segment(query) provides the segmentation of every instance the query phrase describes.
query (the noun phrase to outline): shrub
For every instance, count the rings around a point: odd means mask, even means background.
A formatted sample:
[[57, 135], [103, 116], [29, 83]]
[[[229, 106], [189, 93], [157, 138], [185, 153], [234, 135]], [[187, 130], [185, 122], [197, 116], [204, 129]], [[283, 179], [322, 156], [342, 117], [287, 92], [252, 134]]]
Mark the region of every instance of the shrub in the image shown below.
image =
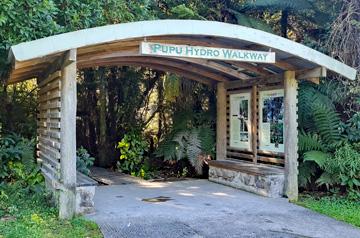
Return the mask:
[[360, 153], [355, 150], [351, 145], [345, 143], [345, 145], [336, 150], [334, 157], [326, 160], [323, 166], [322, 166], [325, 172], [319, 179], [320, 183], [324, 177], [329, 177], [333, 185], [336, 184], [346, 187], [347, 191], [353, 193], [360, 193]]
[[143, 168], [142, 169], [144, 162], [145, 158], [144, 153], [148, 151], [148, 144], [142, 137], [139, 133], [132, 132], [124, 135], [123, 139], [118, 143], [117, 148], [120, 149], [120, 161], [118, 161], [118, 167], [121, 171], [130, 173], [135, 176], [139, 176], [144, 177], [145, 172]]
[[81, 147], [77, 150], [77, 161], [76, 165], [77, 167], [77, 171], [78, 171], [84, 174], [89, 175], [90, 173], [90, 169], [89, 169], [94, 163], [95, 158], [91, 157], [87, 150], [85, 148]]
[[0, 180], [10, 183], [16, 183], [20, 184], [24, 187], [32, 188], [43, 181], [43, 178], [40, 172], [40, 170], [36, 163], [35, 156], [35, 144], [34, 140], [30, 140], [26, 139], [14, 134], [9, 134], [11, 135], [0, 136]]

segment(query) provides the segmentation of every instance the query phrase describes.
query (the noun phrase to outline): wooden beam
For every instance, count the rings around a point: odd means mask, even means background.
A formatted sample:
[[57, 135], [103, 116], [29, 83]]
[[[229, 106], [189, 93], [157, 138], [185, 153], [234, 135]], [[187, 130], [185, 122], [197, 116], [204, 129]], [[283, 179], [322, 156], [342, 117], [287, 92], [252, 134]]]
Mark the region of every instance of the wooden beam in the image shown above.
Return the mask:
[[76, 49], [72, 49], [66, 53], [62, 66], [61, 101], [61, 121], [60, 119], [61, 127], [60, 132], [61, 136], [60, 141], [61, 150], [60, 148], [61, 158], [60, 160], [61, 170], [60, 176], [64, 189], [60, 190], [59, 203], [59, 217], [63, 219], [68, 219], [74, 217], [76, 210], [76, 136], [76, 109], [77, 105], [76, 74], [77, 70], [75, 54], [76, 57]]
[[230, 81], [229, 77], [224, 76], [217, 73], [204, 67], [198, 65], [198, 67], [192, 63], [188, 63], [184, 61], [166, 58], [157, 57], [141, 56], [123, 56], [125, 57], [113, 58], [109, 58], [94, 60], [90, 62], [79, 62], [79, 68], [83, 68], [87, 67], [103, 65], [116, 65], [116, 63], [125, 62], [139, 63], [145, 67], [148, 65], [162, 65], [178, 69], [179, 70], [191, 72], [195, 73], [204, 77], [209, 78], [215, 81]]
[[254, 85], [259, 85], [257, 86], [265, 85], [269, 83], [276, 83], [283, 82], [283, 75], [281, 74], [276, 74], [278, 75], [273, 75], [266, 77], [257, 77], [247, 80], [246, 81], [242, 80], [233, 81], [225, 82], [225, 88], [228, 89], [237, 88], [241, 88], [250, 87]]
[[305, 70], [300, 71], [296, 72], [296, 77], [298, 80], [302, 80], [302, 79], [311, 81], [315, 83], [317, 82], [319, 78], [326, 77], [327, 75], [327, 71], [325, 67], [316, 67], [316, 68]]
[[293, 65], [289, 63], [285, 60], [281, 60], [281, 61], [274, 62], [276, 63], [274, 65], [279, 68], [285, 70], [297, 70], [298, 68]]
[[254, 64], [244, 62], [230, 61], [229, 63], [238, 67], [243, 68], [254, 73], [258, 74], [260, 76], [266, 76], [273, 75], [268, 71], [266, 70], [262, 67], [258, 65], [252, 65]]
[[226, 90], [223, 83], [222, 82], [217, 84], [217, 114], [216, 145], [216, 160], [225, 160], [226, 158], [226, 127], [227, 122], [226, 119]]
[[[151, 63], [147, 63], [135, 61], [117, 60], [118, 61], [104, 62], [97, 62], [96, 66], [134, 66], [147, 67], [158, 70], [174, 73], [189, 79], [211, 86], [216, 82], [211, 78], [209, 78], [200, 74], [196, 72], [187, 71], [186, 69], [182, 69], [168, 66], [161, 64]], [[93, 67], [94, 65], [95, 64], [91, 64], [87, 65], [81, 65], [79, 68]]]
[[296, 201], [298, 198], [298, 133], [297, 129], [298, 125], [297, 118], [297, 94], [298, 82], [295, 77], [295, 71], [286, 71], [284, 75], [285, 98], [284, 107], [285, 112], [284, 119], [285, 129], [284, 127], [285, 135], [285, 189], [285, 194], [290, 201]]
[[140, 55], [138, 48], [133, 48], [135, 49], [116, 51], [117, 52], [111, 51], [112, 52], [107, 51], [103, 51], [95, 53], [86, 57], [83, 55], [79, 56], [78, 65], [87, 64], [90, 62], [102, 59], [114, 59], [124, 57], [140, 57], [157, 59], [171, 61], [175, 61], [187, 63], [187, 65], [197, 66], [212, 71], [218, 71], [223, 74], [229, 77], [244, 79], [248, 79], [253, 78], [234, 69], [229, 66], [224, 65], [212, 60], [203, 59], [187, 58], [174, 57], [156, 56], [148, 56]]
[[236, 70], [231, 68], [232, 67], [225, 66], [215, 61], [209, 60], [200, 59], [182, 58], [176, 58], [184, 61], [189, 62], [200, 65], [205, 66], [213, 70], [216, 70], [220, 72], [235, 78], [245, 80], [253, 78], [249, 76]]

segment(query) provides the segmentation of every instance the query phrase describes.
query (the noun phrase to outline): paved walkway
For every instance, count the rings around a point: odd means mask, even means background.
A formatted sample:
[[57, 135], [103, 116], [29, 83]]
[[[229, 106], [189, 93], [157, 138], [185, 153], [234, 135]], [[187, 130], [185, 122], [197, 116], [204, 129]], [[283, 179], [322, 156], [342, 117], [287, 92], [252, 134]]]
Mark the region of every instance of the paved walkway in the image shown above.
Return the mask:
[[262, 197], [228, 187], [212, 183], [206, 180], [190, 180], [175, 182], [146, 182], [137, 180], [130, 183], [121, 183], [120, 185], [100, 186], [96, 189], [95, 201], [96, 213], [87, 216], [98, 223], [105, 237], [135, 237], [158, 238], [167, 237], [171, 238], [184, 237], [291, 237], [324, 237], [329, 238], [348, 237], [360, 237], [360, 229], [316, 213], [296, 205], [288, 203], [286, 199], [273, 199]]

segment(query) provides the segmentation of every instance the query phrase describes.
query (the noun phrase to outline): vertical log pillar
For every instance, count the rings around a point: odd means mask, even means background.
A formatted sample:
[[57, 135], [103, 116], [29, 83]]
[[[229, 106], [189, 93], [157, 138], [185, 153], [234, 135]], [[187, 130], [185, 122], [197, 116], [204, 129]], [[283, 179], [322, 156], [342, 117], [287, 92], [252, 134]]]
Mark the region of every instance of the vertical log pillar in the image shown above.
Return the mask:
[[258, 128], [257, 130], [258, 124], [258, 118], [257, 120], [258, 115], [258, 111], [257, 94], [257, 87], [255, 84], [253, 87], [252, 85], [251, 102], [251, 139], [252, 137], [251, 143], [253, 158], [253, 162], [256, 163], [257, 163], [257, 142], [258, 138], [257, 134]]
[[76, 134], [76, 115], [77, 101], [76, 78], [76, 50], [69, 50], [67, 53], [63, 62], [62, 69], [61, 96], [61, 118], [60, 122], [61, 126], [60, 133], [61, 137], [60, 141], [61, 153], [60, 165], [61, 169], [60, 178], [63, 186], [60, 190], [59, 205], [59, 217], [63, 219], [67, 219], [74, 216], [76, 209]]
[[217, 119], [216, 140], [216, 159], [218, 160], [222, 160], [226, 159], [226, 147], [227, 137], [226, 133], [227, 129], [226, 112], [226, 91], [225, 86], [223, 82], [221, 82], [217, 84]]
[[297, 129], [298, 125], [297, 120], [297, 93], [298, 83], [296, 80], [294, 71], [286, 71], [284, 75], [285, 101], [284, 105], [285, 107], [285, 115], [284, 122], [285, 126], [284, 130], [285, 132], [285, 194], [290, 201], [296, 201], [298, 198], [298, 133]]

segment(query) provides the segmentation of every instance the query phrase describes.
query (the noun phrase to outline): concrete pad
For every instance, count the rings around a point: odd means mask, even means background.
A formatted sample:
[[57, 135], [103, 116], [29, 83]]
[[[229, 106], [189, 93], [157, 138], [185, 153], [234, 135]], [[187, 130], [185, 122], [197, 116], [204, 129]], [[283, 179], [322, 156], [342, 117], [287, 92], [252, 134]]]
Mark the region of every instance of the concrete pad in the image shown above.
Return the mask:
[[[100, 186], [96, 188], [95, 201], [95, 213], [86, 217], [98, 223], [105, 237], [235, 237], [337, 237], [360, 237], [360, 229], [287, 202], [285, 198], [269, 198], [256, 195], [232, 188], [210, 182], [206, 180], [188, 180], [176, 182], [151, 182], [140, 181], [130, 184], [106, 186]], [[163, 202], [153, 202], [159, 200]]]

